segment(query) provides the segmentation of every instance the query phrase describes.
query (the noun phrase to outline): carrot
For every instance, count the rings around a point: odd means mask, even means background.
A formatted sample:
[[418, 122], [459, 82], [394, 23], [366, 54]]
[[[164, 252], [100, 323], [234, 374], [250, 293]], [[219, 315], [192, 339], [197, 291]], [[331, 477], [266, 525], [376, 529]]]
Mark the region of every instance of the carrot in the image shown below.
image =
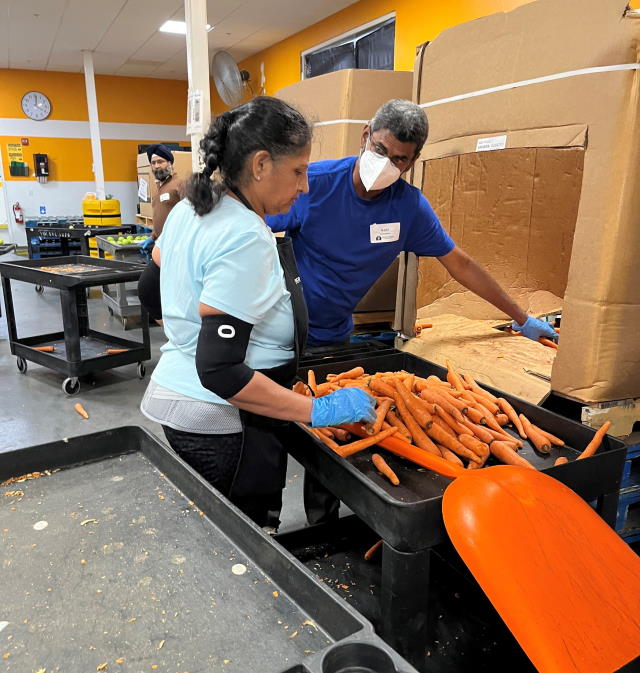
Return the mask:
[[413, 390], [415, 379], [415, 375], [411, 374], [411, 375], [403, 379], [403, 383], [405, 388], [410, 392], [413, 392]]
[[473, 407], [468, 407], [466, 411], [467, 416], [473, 423], [481, 425], [486, 425], [486, 420], [485, 415], [479, 410]]
[[81, 403], [75, 403], [74, 406], [75, 411], [82, 417], [85, 419], [89, 419], [89, 415]]
[[334, 441], [326, 435], [321, 432], [318, 428], [308, 428], [313, 435], [322, 442], [333, 451], [338, 452], [341, 447]]
[[460, 434], [466, 432], [465, 427], [444, 410], [441, 406], [436, 404], [434, 408], [435, 413], [448, 425], [449, 425], [456, 434]]
[[382, 431], [376, 435], [340, 446], [337, 452], [344, 458], [348, 457], [378, 443], [380, 441], [398, 432], [396, 427]]
[[541, 434], [545, 437], [550, 441], [552, 445], [560, 446], [564, 446], [565, 442], [559, 438], [552, 434], [548, 432], [533, 424], [531, 424], [535, 431], [539, 432]]
[[496, 431], [491, 428], [486, 428], [488, 432], [492, 435], [493, 439], [492, 441], [499, 441], [508, 443], [513, 445], [515, 450], [524, 446], [522, 441], [505, 432], [500, 432]]
[[106, 353], [109, 354], [117, 354], [127, 352], [131, 349], [125, 348], [108, 348], [110, 349], [106, 349]]
[[317, 386], [316, 393], [316, 397], [321, 397], [326, 395], [334, 391], [336, 389], [332, 383], [328, 382], [329, 383], [324, 383]]
[[590, 442], [577, 459], [582, 459], [593, 456], [600, 446], [604, 437], [611, 426], [611, 421], [606, 421], [597, 431]]
[[401, 398], [408, 410], [414, 417], [420, 426], [427, 428], [432, 424], [432, 416], [427, 410], [413, 394], [414, 393], [409, 392], [401, 382], [397, 381], [395, 387], [397, 394], [393, 396], [397, 407], [398, 405], [398, 399]]
[[358, 378], [364, 374], [364, 370], [363, 367], [355, 367], [355, 368], [339, 374], [327, 376], [327, 381], [336, 382], [345, 379], [354, 379]]
[[301, 381], [297, 381], [293, 386], [292, 388], [293, 392], [298, 393], [296, 394], [306, 395], [307, 393], [307, 386]]
[[372, 435], [380, 432], [382, 424], [391, 405], [391, 400], [387, 398], [379, 402], [375, 411], [376, 419], [374, 423], [366, 426], [367, 432]]
[[490, 400], [495, 403], [498, 399], [496, 397], [486, 390], [480, 387], [474, 379], [468, 373], [463, 375], [465, 381], [471, 386], [471, 390], [484, 397], [486, 397]]
[[[449, 396], [447, 397], [440, 392], [432, 389], [424, 389], [420, 394], [421, 399], [432, 404], [438, 404], [454, 418], [459, 421], [461, 421], [461, 411], [451, 400], [456, 399]], [[462, 404], [463, 409], [466, 409], [466, 405]]]
[[460, 391], [446, 390], [440, 390], [436, 392], [443, 399], [458, 410], [460, 414], [451, 413], [455, 418], [460, 419], [462, 413], [464, 413], [469, 404], [473, 404], [476, 402], [473, 398], [470, 400], [464, 397], [468, 393], [460, 393], [460, 398], [455, 397], [454, 394]]
[[555, 342], [549, 339], [543, 338], [545, 337], [541, 337], [537, 340], [543, 345], [554, 349], [558, 349], [560, 347]]
[[499, 425], [502, 426], [508, 425], [510, 421], [509, 417], [506, 414], [500, 413], [494, 416]]
[[398, 427], [398, 436], [410, 443], [412, 443], [413, 439], [411, 434], [406, 426], [396, 414], [394, 411], [389, 410], [386, 417], [389, 424], [394, 427]]
[[348, 442], [351, 437], [350, 433], [346, 430], [341, 428], [335, 427], [331, 427], [331, 432], [333, 433], [335, 438], [341, 441]]
[[430, 323], [416, 323], [416, 328], [424, 329], [431, 328], [434, 326]]
[[507, 433], [502, 428], [499, 424], [494, 416], [481, 404], [477, 403], [476, 407], [478, 408], [480, 412], [484, 415], [486, 425], [496, 431], [502, 433], [506, 435]]
[[372, 378], [369, 385], [370, 389], [375, 392], [395, 400], [395, 390], [393, 386], [386, 383], [375, 378]]
[[473, 434], [483, 442], [489, 444], [496, 438], [489, 431], [486, 427], [473, 423], [466, 418], [463, 423]]
[[396, 401], [396, 411], [399, 416], [406, 426], [412, 438], [415, 445], [422, 449], [430, 452], [441, 457], [441, 453], [433, 443], [407, 408], [402, 398], [398, 395]]
[[365, 552], [364, 557], [364, 561], [370, 561], [373, 557], [377, 551], [383, 544], [383, 540], [380, 539], [371, 547]]
[[465, 390], [464, 386], [460, 377], [453, 365], [449, 360], [445, 360], [445, 364], [448, 370], [447, 375], [447, 381], [456, 389], [461, 392], [464, 392]]
[[400, 480], [384, 459], [383, 457], [376, 453], [372, 455], [372, 461], [377, 470], [384, 476], [389, 480], [392, 485], [397, 486], [400, 484]]
[[438, 426], [433, 424], [426, 433], [433, 439], [458, 455], [477, 462], [479, 461], [479, 457], [472, 451], [468, 449], [456, 439], [453, 438]]
[[536, 468], [528, 461], [516, 452], [507, 442], [495, 441], [491, 443], [490, 448], [491, 454], [493, 455], [504, 463], [512, 465], [516, 465], [532, 469]]
[[529, 420], [522, 413], [519, 416], [525, 432], [528, 438], [537, 450], [542, 453], [550, 453], [550, 443], [548, 439], [534, 430]]
[[526, 435], [521, 421], [519, 418], [517, 413], [510, 403], [506, 399], [502, 398], [498, 398], [497, 403], [502, 412], [507, 415], [510, 421], [512, 422], [518, 433], [523, 439], [526, 439]]
[[[460, 458], [454, 453], [445, 447], [443, 446], [438, 446], [443, 456], [446, 460], [459, 466], [460, 467], [464, 467], [464, 464]], [[472, 464], [476, 464], [472, 461], [469, 461], [471, 465]]]
[[464, 433], [458, 436], [458, 441], [473, 452], [478, 456], [486, 461], [490, 453], [489, 446], [470, 434]]
[[441, 428], [453, 437], [457, 439], [457, 433], [439, 416], [437, 415], [433, 417], [433, 423]]
[[562, 456], [556, 459], [554, 463], [554, 466], [563, 465], [561, 464], [566, 464], [570, 461], [565, 457], [562, 457]]
[[51, 345], [47, 345], [49, 346], [40, 346], [32, 347], [33, 350], [41, 352], [53, 352], [55, 351], [55, 347]]
[[479, 403], [481, 404], [494, 415], [500, 412], [499, 406], [490, 399], [473, 390], [468, 392], [474, 400], [474, 404]]
[[307, 375], [307, 383], [312, 392], [314, 396], [317, 394], [317, 386], [315, 374], [313, 370], [309, 368]]

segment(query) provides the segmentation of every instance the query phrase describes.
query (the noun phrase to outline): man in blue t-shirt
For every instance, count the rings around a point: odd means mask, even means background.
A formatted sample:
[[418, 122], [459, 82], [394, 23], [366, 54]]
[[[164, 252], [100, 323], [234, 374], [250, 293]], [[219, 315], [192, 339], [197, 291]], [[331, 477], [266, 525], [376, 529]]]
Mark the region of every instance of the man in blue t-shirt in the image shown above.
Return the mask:
[[419, 106], [409, 101], [396, 99], [383, 105], [363, 131], [360, 156], [315, 162], [308, 169], [309, 192], [300, 196], [287, 214], [266, 218], [273, 232], [286, 232], [292, 239], [309, 313], [309, 347], [341, 343], [348, 339], [353, 327], [352, 314], [357, 304], [398, 255], [404, 251], [437, 258], [454, 279], [511, 317], [514, 329], [535, 340], [542, 336], [557, 339], [555, 331], [546, 323], [530, 316], [509, 297], [488, 272], [456, 245], [442, 227], [429, 203], [419, 190], [399, 178], [413, 166], [427, 138], [428, 126], [426, 115]]
[[[308, 344], [311, 348], [341, 343], [348, 339], [353, 327], [352, 314], [359, 301], [399, 254], [404, 251], [437, 258], [454, 279], [511, 317], [514, 329], [535, 340], [543, 336], [554, 340], [558, 337], [550, 325], [529, 315], [513, 301], [488, 272], [457, 246], [441, 226], [431, 206], [419, 190], [399, 178], [413, 166], [427, 138], [428, 126], [426, 115], [419, 106], [409, 101], [396, 99], [383, 105], [363, 131], [360, 156], [312, 163], [308, 171], [309, 192], [300, 196], [287, 214], [266, 218], [273, 232], [285, 231], [292, 239], [309, 314], [309, 331]], [[310, 524], [337, 519], [339, 502], [315, 480], [305, 476], [305, 506]]]

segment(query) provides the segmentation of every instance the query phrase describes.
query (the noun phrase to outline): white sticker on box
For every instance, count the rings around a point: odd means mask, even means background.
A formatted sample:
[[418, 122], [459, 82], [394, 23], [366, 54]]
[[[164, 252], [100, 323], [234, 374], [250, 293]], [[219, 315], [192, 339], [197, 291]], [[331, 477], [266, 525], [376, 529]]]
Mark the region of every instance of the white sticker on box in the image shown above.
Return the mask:
[[505, 149], [506, 145], [507, 135], [498, 136], [478, 139], [476, 146], [476, 152], [498, 150]]
[[166, 192], [162, 194], [161, 194], [159, 198], [160, 202], [168, 201], [170, 198], [170, 193]]
[[395, 222], [391, 223], [375, 224], [370, 225], [370, 243], [380, 243], [393, 242], [399, 240], [400, 226], [400, 222]]
[[138, 187], [138, 196], [140, 200], [144, 201], [148, 201], [148, 185], [147, 181], [143, 178], [139, 178]]

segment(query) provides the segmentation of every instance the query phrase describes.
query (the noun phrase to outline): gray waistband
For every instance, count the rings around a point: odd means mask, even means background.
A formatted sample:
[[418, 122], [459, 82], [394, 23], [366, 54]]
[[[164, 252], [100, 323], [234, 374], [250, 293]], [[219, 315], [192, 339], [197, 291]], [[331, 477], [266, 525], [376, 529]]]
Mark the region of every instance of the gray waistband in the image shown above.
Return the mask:
[[238, 408], [231, 405], [217, 404], [193, 399], [159, 385], [151, 380], [144, 395], [140, 408], [143, 414], [153, 421], [180, 431], [207, 434], [228, 434], [242, 431]]

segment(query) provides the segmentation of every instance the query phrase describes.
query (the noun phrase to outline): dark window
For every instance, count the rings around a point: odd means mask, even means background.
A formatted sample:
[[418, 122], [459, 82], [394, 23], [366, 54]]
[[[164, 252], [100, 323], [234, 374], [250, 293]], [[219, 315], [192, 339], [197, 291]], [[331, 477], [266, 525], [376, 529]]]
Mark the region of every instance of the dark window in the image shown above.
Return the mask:
[[305, 55], [304, 60], [304, 69], [306, 78], [312, 77], [347, 68], [394, 70], [395, 17], [373, 28], [353, 36], [344, 41]]

